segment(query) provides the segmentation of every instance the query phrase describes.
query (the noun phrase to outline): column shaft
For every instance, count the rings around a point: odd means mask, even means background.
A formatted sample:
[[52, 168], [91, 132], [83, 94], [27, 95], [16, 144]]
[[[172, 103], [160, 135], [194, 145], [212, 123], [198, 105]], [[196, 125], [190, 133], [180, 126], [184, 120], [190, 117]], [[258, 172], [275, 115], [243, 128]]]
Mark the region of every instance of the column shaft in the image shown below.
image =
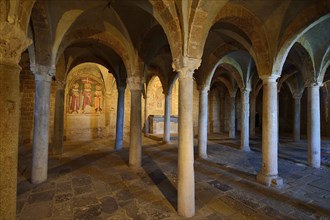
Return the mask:
[[49, 119], [50, 91], [51, 81], [37, 74], [35, 74], [35, 98], [34, 121], [33, 146], [32, 147], [32, 159], [31, 182], [37, 184], [41, 183], [47, 180], [48, 160], [48, 149], [49, 139], [48, 141], [49, 133]]
[[18, 64], [14, 65], [0, 64], [0, 105], [2, 108], [0, 124], [0, 165], [0, 189], [1, 193], [0, 200], [0, 219], [16, 219], [16, 209], [17, 175], [17, 168], [19, 127], [20, 105], [19, 75], [21, 68]]
[[131, 90], [131, 108], [130, 129], [130, 139], [129, 160], [129, 164], [130, 166], [139, 167], [141, 166], [142, 146], [142, 139], [141, 112], [141, 90]]
[[250, 112], [250, 136], [253, 137], [255, 136], [255, 132], [256, 116], [256, 97], [253, 95], [251, 95], [251, 102], [250, 107], [251, 111]]
[[117, 109], [117, 113], [116, 130], [116, 134], [115, 149], [117, 150], [121, 150], [123, 146], [123, 135], [124, 117], [124, 110], [125, 92], [125, 87], [118, 87], [118, 92]]
[[149, 117], [148, 108], [148, 95], [146, 90], [145, 101], [145, 126], [144, 133], [147, 134], [149, 133], [149, 124], [148, 115]]
[[294, 127], [293, 136], [294, 141], [299, 141], [300, 139], [300, 121], [301, 103], [301, 97], [294, 97], [294, 122], [293, 129]]
[[164, 132], [163, 141], [167, 143], [168, 142], [170, 142], [170, 129], [171, 115], [170, 117], [171, 111], [171, 94], [169, 93], [167, 94], [165, 94], [165, 102], [164, 119]]
[[199, 103], [199, 126], [198, 145], [198, 156], [201, 158], [207, 158], [207, 133], [208, 113], [208, 89], [203, 88], [200, 90]]
[[193, 139], [194, 141], [193, 132], [193, 81], [192, 74], [190, 73], [185, 69], [180, 70], [179, 77], [179, 122], [178, 155], [178, 211], [179, 215], [187, 217], [192, 217], [195, 213], [195, 194], [194, 171], [194, 156]]
[[229, 137], [231, 138], [235, 138], [236, 134], [235, 119], [235, 114], [236, 110], [235, 105], [235, 96], [233, 97], [231, 97], [230, 105], [231, 105], [230, 111], [229, 130]]
[[250, 151], [249, 142], [249, 100], [249, 92], [248, 90], [244, 90], [241, 94], [241, 144], [240, 149], [246, 151]]
[[308, 88], [308, 122], [307, 129], [308, 141], [308, 164], [313, 167], [318, 168], [320, 167], [321, 161], [321, 150], [320, 123], [320, 104], [319, 89], [319, 85], [313, 85], [309, 87]]
[[52, 154], [55, 155], [60, 155], [63, 153], [63, 149], [64, 119], [64, 88], [57, 88], [55, 98], [55, 107], [54, 126], [54, 131], [52, 147]]
[[276, 78], [274, 77], [263, 78], [263, 98], [262, 129], [262, 168], [261, 172], [257, 176], [257, 180], [262, 183], [268, 186], [273, 185], [282, 185], [282, 179], [277, 176], [278, 174], [278, 118], [277, 85]]

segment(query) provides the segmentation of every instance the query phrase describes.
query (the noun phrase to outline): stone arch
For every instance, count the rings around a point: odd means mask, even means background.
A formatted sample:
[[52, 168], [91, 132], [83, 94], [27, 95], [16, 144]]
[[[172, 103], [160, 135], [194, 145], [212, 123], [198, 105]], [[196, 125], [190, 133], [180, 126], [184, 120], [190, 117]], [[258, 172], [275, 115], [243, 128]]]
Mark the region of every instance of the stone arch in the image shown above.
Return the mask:
[[241, 68], [240, 68], [238, 63], [236, 62], [231, 58], [227, 57], [224, 57], [218, 61], [214, 67], [211, 73], [207, 79], [205, 83], [205, 86], [211, 86], [211, 82], [214, 74], [217, 68], [220, 66], [224, 68], [229, 72], [231, 73], [233, 77], [236, 81], [239, 87], [243, 89], [244, 85], [242, 77], [242, 73]]
[[152, 76], [152, 77], [149, 81], [147, 85], [148, 85], [147, 88], [148, 108], [149, 108], [148, 112], [152, 115], [163, 115], [164, 113], [164, 109], [165, 101], [163, 91], [164, 88], [162, 83], [159, 77], [156, 74]]
[[146, 87], [148, 92], [148, 88], [151, 82], [152, 83], [155, 79], [157, 76], [158, 78], [161, 83], [162, 87], [162, 89], [163, 93], [166, 89], [166, 82], [162, 74], [160, 74], [160, 72], [154, 69], [152, 70], [148, 70], [154, 74], [150, 77], [150, 78], [146, 83]]
[[175, 3], [171, 1], [159, 0], [150, 0], [150, 2], [153, 6], [154, 14], [155, 19], [158, 21], [163, 28], [168, 40], [171, 50], [172, 56], [173, 58], [177, 58], [181, 56], [182, 54], [182, 48], [183, 42], [180, 24], [179, 17], [177, 13]]
[[198, 0], [191, 3], [191, 7], [189, 23], [189, 27], [188, 34], [189, 32], [188, 40], [187, 55], [190, 57], [194, 57], [198, 58], [202, 57], [204, 46], [210, 29], [213, 24], [214, 19], [217, 15], [221, 7], [223, 7], [226, 3], [226, 1], [218, 1], [215, 5], [212, 1], [206, 0]]
[[122, 81], [119, 75], [120, 73], [113, 68], [113, 65], [104, 60], [97, 57], [83, 57], [81, 58], [79, 57], [71, 62], [67, 68], [65, 75], [67, 76], [68, 73], [77, 66], [78, 66], [85, 63], [93, 63], [98, 64], [108, 69], [109, 73], [113, 75], [116, 81], [116, 83], [117, 87], [121, 87], [119, 86], [125, 84], [125, 82], [120, 82]]
[[[282, 38], [282, 40], [279, 47], [280, 49], [275, 58], [273, 69], [272, 71], [280, 75], [282, 71], [283, 66], [288, 55], [290, 51], [299, 38], [305, 33], [312, 28], [318, 24], [329, 18], [330, 18], [330, 14], [328, 12], [330, 6], [323, 5], [327, 1], [322, 1], [322, 4], [314, 4], [311, 9], [310, 7], [306, 8], [304, 12], [299, 13], [297, 17], [288, 27]], [[317, 12], [314, 14], [310, 12]]]
[[234, 4], [228, 3], [219, 11], [217, 16], [214, 21], [214, 23], [221, 21], [230, 23], [234, 25], [244, 32], [250, 39], [255, 52], [255, 60], [259, 75], [264, 75], [271, 74], [270, 72], [272, 67], [272, 63], [271, 54], [269, 54], [270, 48], [267, 36], [262, 23], [254, 14], [247, 9], [242, 6]]
[[213, 87], [213, 85], [218, 83], [220, 82], [226, 86], [224, 87], [226, 87], [229, 94], [231, 94], [235, 92], [235, 90], [233, 86], [229, 80], [224, 77], [218, 77], [217, 79], [213, 81], [211, 87]]
[[115, 37], [115, 34], [108, 32], [99, 32], [99, 30], [95, 30], [89, 29], [88, 31], [83, 29], [79, 29], [72, 32], [66, 35], [63, 40], [61, 44], [57, 53], [57, 58], [53, 61], [56, 63], [58, 58], [63, 54], [66, 48], [73, 44], [83, 40], [86, 41], [86, 40], [95, 43], [100, 43], [114, 50], [119, 56], [122, 60], [126, 68], [128, 74], [132, 74], [133, 75], [137, 73], [134, 70], [133, 72], [136, 60], [135, 53], [136, 52], [132, 52], [132, 50], [128, 43], [123, 41], [124, 38]]
[[216, 69], [219, 65], [219, 57], [220, 59], [223, 57], [233, 51], [238, 50], [238, 48], [233, 46], [229, 44], [223, 44], [212, 52], [207, 59], [205, 64], [203, 64], [204, 69], [206, 69], [202, 71], [205, 72], [205, 81], [201, 84], [210, 85], [211, 83], [211, 81], [215, 72]]
[[330, 45], [327, 49], [326, 53], [323, 58], [322, 63], [322, 69], [321, 69], [319, 77], [320, 77], [320, 81], [323, 81], [325, 74], [330, 65]]
[[303, 45], [299, 42], [296, 42], [294, 46], [294, 48], [300, 58], [301, 59], [304, 66], [304, 68], [302, 68], [302, 75], [305, 82], [308, 83], [307, 81], [315, 81], [315, 71], [314, 67], [313, 60], [310, 53], [311, 50], [307, 47], [306, 49], [307, 44]]
[[48, 18], [48, 14], [46, 6], [46, 3], [42, 1], [36, 1], [32, 9], [31, 16], [31, 20], [30, 24], [32, 29], [33, 44], [33, 48], [35, 52], [35, 63], [41, 65], [49, 66], [52, 64], [51, 61], [51, 52], [52, 38], [53, 38], [50, 25]]

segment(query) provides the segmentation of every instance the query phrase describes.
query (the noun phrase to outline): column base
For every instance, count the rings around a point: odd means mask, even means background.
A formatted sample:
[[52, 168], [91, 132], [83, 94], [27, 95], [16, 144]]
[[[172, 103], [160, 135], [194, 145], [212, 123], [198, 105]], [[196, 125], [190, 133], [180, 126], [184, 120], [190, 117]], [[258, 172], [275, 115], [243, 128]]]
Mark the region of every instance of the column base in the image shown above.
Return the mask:
[[262, 184], [267, 186], [280, 187], [283, 185], [283, 179], [277, 175], [265, 175], [260, 172], [257, 175], [257, 182], [261, 183]]
[[198, 155], [198, 158], [201, 159], [208, 159], [208, 155], [206, 154], [201, 154], [203, 155]]
[[247, 152], [251, 151], [250, 146], [243, 146], [245, 147], [240, 147], [240, 150]]

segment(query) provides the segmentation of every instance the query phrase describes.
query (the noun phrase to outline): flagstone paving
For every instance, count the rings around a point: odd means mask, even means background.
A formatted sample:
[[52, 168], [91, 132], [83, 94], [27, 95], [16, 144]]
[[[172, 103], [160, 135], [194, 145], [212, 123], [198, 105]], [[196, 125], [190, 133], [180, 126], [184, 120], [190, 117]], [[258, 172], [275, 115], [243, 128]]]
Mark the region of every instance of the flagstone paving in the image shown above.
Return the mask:
[[[108, 140], [98, 140], [86, 142], [66, 142], [64, 154], [60, 157], [49, 157], [48, 181], [38, 185], [32, 185], [29, 181], [31, 161], [31, 149], [27, 147], [20, 147], [17, 201], [17, 219], [56, 219], [60, 220], [73, 219], [135, 219], [185, 219], [177, 215], [176, 209], [177, 203], [177, 143], [174, 139], [169, 145], [147, 138], [143, 138], [143, 159], [142, 168], [134, 169], [128, 166], [128, 152], [127, 148], [120, 152], [115, 152], [113, 146], [115, 142]], [[319, 169], [312, 168], [293, 160], [279, 159], [279, 174], [284, 180], [284, 184], [281, 188], [265, 187], [256, 182], [256, 174], [261, 167], [260, 140], [250, 140], [253, 151], [243, 152], [236, 149], [239, 140], [226, 138], [220, 135], [210, 135], [207, 160], [195, 159], [195, 182], [196, 214], [192, 219], [307, 219], [330, 219], [330, 168], [324, 165]], [[303, 158], [304, 151], [297, 151], [297, 157]]]

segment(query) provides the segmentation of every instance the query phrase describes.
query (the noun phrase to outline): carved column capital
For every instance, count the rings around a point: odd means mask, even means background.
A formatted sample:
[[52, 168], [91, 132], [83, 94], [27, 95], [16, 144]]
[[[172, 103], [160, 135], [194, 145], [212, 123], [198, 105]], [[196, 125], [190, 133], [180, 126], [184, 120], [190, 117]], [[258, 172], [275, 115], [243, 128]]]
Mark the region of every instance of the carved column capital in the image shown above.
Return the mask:
[[35, 76], [35, 80], [51, 82], [52, 78], [55, 74], [55, 67], [53, 66], [49, 67], [49, 66], [34, 64], [30, 64], [30, 68], [32, 72]]
[[16, 24], [11, 24], [7, 22], [0, 22], [0, 62], [3, 63], [10, 65], [18, 64], [21, 58], [21, 54], [32, 42], [32, 40], [28, 38], [25, 32]]
[[142, 90], [142, 85], [143, 83], [141, 77], [137, 76], [132, 76], [127, 78], [127, 83], [131, 91], [132, 90]]
[[276, 83], [277, 83], [276, 80], [280, 77], [277, 75], [272, 75], [270, 76], [266, 75], [268, 76], [263, 76], [259, 77], [262, 79], [263, 84]]
[[179, 74], [179, 79], [190, 77], [192, 77], [194, 70], [198, 69], [201, 63], [201, 59], [199, 59], [187, 57], [182, 56], [182, 57], [173, 60], [172, 66], [173, 70], [178, 72]]
[[315, 79], [308, 79], [310, 80], [306, 80], [305, 85], [305, 87], [321, 87], [323, 86], [322, 82], [320, 82]]
[[118, 93], [121, 92], [125, 92], [126, 88], [126, 84], [125, 86], [119, 86], [117, 87]]
[[55, 81], [56, 89], [59, 90], [64, 90], [65, 88], [66, 82], [65, 81], [61, 81], [57, 80]]
[[199, 92], [202, 93], [208, 93], [210, 89], [210, 86], [206, 85], [208, 86], [204, 85], [200, 85], [198, 88]]
[[252, 91], [251, 90], [250, 88], [243, 88], [242, 90], [241, 88], [241, 93], [244, 94], [248, 94]]

